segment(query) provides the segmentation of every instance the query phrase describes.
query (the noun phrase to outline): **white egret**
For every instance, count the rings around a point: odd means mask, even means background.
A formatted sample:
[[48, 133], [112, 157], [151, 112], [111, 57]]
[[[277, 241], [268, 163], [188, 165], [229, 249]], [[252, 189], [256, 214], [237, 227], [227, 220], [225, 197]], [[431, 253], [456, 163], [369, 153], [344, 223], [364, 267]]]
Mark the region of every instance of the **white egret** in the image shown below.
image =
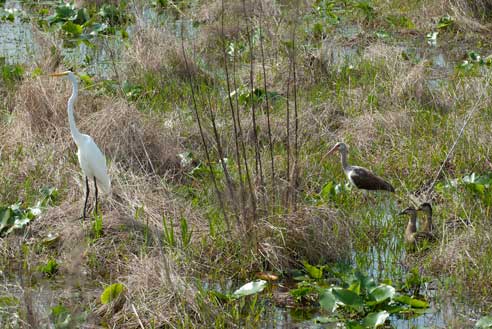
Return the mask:
[[109, 192], [111, 183], [107, 172], [106, 161], [105, 157], [90, 135], [80, 133], [76, 126], [73, 111], [74, 113], [74, 104], [78, 95], [78, 81], [75, 74], [69, 70], [64, 72], [50, 74], [51, 76], [56, 77], [66, 76], [72, 83], [72, 93], [68, 101], [68, 105], [67, 109], [71, 135], [78, 148], [78, 158], [80, 166], [85, 177], [86, 187], [86, 192], [83, 213], [83, 218], [86, 219], [86, 211], [89, 194], [89, 179], [94, 179], [95, 195], [95, 208], [96, 212], [98, 208], [98, 183], [104, 193]]

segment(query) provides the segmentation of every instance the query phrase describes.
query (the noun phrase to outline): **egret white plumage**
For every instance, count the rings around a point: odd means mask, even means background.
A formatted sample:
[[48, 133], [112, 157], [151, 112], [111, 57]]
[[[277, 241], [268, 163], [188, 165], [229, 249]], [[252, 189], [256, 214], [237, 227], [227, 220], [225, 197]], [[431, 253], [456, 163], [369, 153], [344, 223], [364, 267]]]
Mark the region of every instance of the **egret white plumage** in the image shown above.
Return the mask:
[[107, 172], [106, 160], [104, 155], [94, 141], [91, 136], [80, 133], [75, 123], [74, 114], [74, 104], [78, 96], [78, 81], [75, 74], [69, 70], [64, 72], [50, 74], [54, 77], [59, 77], [66, 76], [72, 83], [72, 93], [68, 101], [68, 105], [67, 109], [71, 135], [78, 148], [77, 154], [80, 166], [85, 177], [86, 187], [86, 193], [83, 212], [83, 218], [86, 219], [86, 211], [89, 194], [89, 179], [94, 180], [95, 194], [95, 210], [97, 210], [98, 200], [98, 185], [101, 187], [102, 191], [106, 193], [110, 191], [111, 184], [109, 176]]

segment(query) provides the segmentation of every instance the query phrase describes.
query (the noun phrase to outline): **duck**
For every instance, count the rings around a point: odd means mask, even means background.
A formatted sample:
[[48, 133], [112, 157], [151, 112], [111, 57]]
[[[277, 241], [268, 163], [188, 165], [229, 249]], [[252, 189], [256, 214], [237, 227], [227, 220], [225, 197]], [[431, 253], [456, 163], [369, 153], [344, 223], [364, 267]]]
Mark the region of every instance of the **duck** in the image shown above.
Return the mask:
[[426, 218], [423, 222], [421, 227], [421, 231], [423, 232], [427, 232], [432, 233], [434, 229], [434, 226], [432, 220], [432, 207], [430, 203], [426, 202], [425, 202], [421, 204], [417, 210], [417, 211], [421, 211], [425, 213], [426, 214]]
[[435, 236], [432, 233], [424, 231], [417, 232], [417, 210], [412, 206], [405, 209], [398, 214], [401, 215], [409, 215], [410, 217], [406, 227], [404, 236], [406, 245], [413, 248], [419, 245], [424, 241], [431, 241], [435, 240]]

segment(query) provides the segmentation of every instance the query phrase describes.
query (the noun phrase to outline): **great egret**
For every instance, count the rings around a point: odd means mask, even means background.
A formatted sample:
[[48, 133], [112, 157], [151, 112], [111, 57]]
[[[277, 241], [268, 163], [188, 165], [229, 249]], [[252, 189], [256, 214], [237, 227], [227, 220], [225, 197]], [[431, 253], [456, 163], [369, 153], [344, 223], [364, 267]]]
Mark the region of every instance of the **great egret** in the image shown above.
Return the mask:
[[341, 155], [341, 161], [343, 169], [349, 181], [355, 186], [360, 189], [367, 190], [386, 190], [391, 192], [395, 191], [392, 185], [384, 180], [380, 177], [374, 174], [367, 169], [359, 166], [352, 166], [347, 163], [347, 155], [348, 151], [347, 146], [343, 142], [339, 142], [326, 154], [329, 155], [338, 150]]
[[75, 74], [69, 70], [64, 72], [49, 74], [54, 77], [59, 77], [66, 76], [72, 83], [72, 93], [68, 101], [68, 105], [67, 109], [71, 135], [78, 148], [78, 153], [77, 153], [80, 166], [85, 177], [86, 187], [86, 192], [83, 213], [83, 218], [86, 219], [86, 211], [89, 194], [89, 179], [93, 179], [95, 188], [95, 208], [97, 212], [98, 198], [98, 183], [104, 193], [110, 192], [110, 179], [107, 173], [106, 160], [104, 155], [94, 141], [91, 136], [85, 134], [81, 134], [76, 126], [73, 112], [74, 110], [74, 104], [78, 95], [78, 82]]

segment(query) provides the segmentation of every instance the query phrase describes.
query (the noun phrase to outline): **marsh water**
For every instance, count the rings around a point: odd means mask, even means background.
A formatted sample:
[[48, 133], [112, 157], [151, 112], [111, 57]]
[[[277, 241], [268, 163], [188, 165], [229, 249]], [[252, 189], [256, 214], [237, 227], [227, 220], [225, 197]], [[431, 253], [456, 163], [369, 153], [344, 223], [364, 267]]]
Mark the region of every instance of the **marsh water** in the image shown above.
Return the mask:
[[[406, 253], [403, 243], [403, 231], [397, 231], [375, 244], [365, 248], [354, 245], [349, 262], [353, 267], [367, 273], [374, 278], [398, 281], [408, 274], [409, 268], [405, 263]], [[472, 322], [478, 318], [480, 313], [479, 307], [445, 295], [445, 289], [438, 288], [437, 280], [443, 282], [444, 278], [434, 278], [419, 291], [432, 304], [427, 313], [411, 318], [395, 316], [390, 317], [390, 323], [395, 328], [447, 328], [457, 315]], [[13, 22], [0, 22], [0, 61], [10, 64], [31, 62], [36, 60], [39, 39], [36, 38], [30, 23], [23, 22], [19, 17]], [[120, 61], [119, 56], [124, 49], [124, 41], [116, 39], [106, 39], [100, 47], [90, 48], [82, 44], [78, 47], [63, 50], [62, 56], [75, 66], [85, 66], [88, 73], [108, 78], [116, 74], [113, 63]], [[264, 317], [264, 328], [339, 328], [340, 324], [315, 324], [312, 319], [318, 313], [310, 314], [309, 319], [302, 319], [298, 310], [287, 309], [271, 305]], [[50, 310], [57, 302], [57, 286], [63, 283], [53, 280], [44, 280], [31, 289], [36, 303], [35, 307], [40, 314], [49, 314]], [[356, 64], [359, 55], [356, 47], [331, 43], [325, 47], [331, 52], [324, 54], [325, 60], [332, 65]], [[381, 228], [391, 221], [402, 221], [401, 217], [396, 219], [397, 205], [388, 203], [373, 210], [374, 217], [371, 221], [374, 227]], [[14, 273], [2, 273], [1, 295], [21, 299], [23, 292], [20, 288], [19, 277]], [[438, 52], [430, 56], [435, 70], [447, 70], [452, 64], [445, 54]], [[351, 38], [361, 31], [355, 26], [347, 26], [339, 31], [342, 36]], [[421, 50], [413, 45], [403, 45], [402, 47], [420, 56]], [[428, 80], [429, 88], [438, 88], [441, 79]], [[7, 2], [5, 8], [21, 9], [17, 2]], [[149, 19], [156, 19], [153, 12], [149, 11], [146, 15]], [[2, 312], [8, 312], [8, 306]]]

